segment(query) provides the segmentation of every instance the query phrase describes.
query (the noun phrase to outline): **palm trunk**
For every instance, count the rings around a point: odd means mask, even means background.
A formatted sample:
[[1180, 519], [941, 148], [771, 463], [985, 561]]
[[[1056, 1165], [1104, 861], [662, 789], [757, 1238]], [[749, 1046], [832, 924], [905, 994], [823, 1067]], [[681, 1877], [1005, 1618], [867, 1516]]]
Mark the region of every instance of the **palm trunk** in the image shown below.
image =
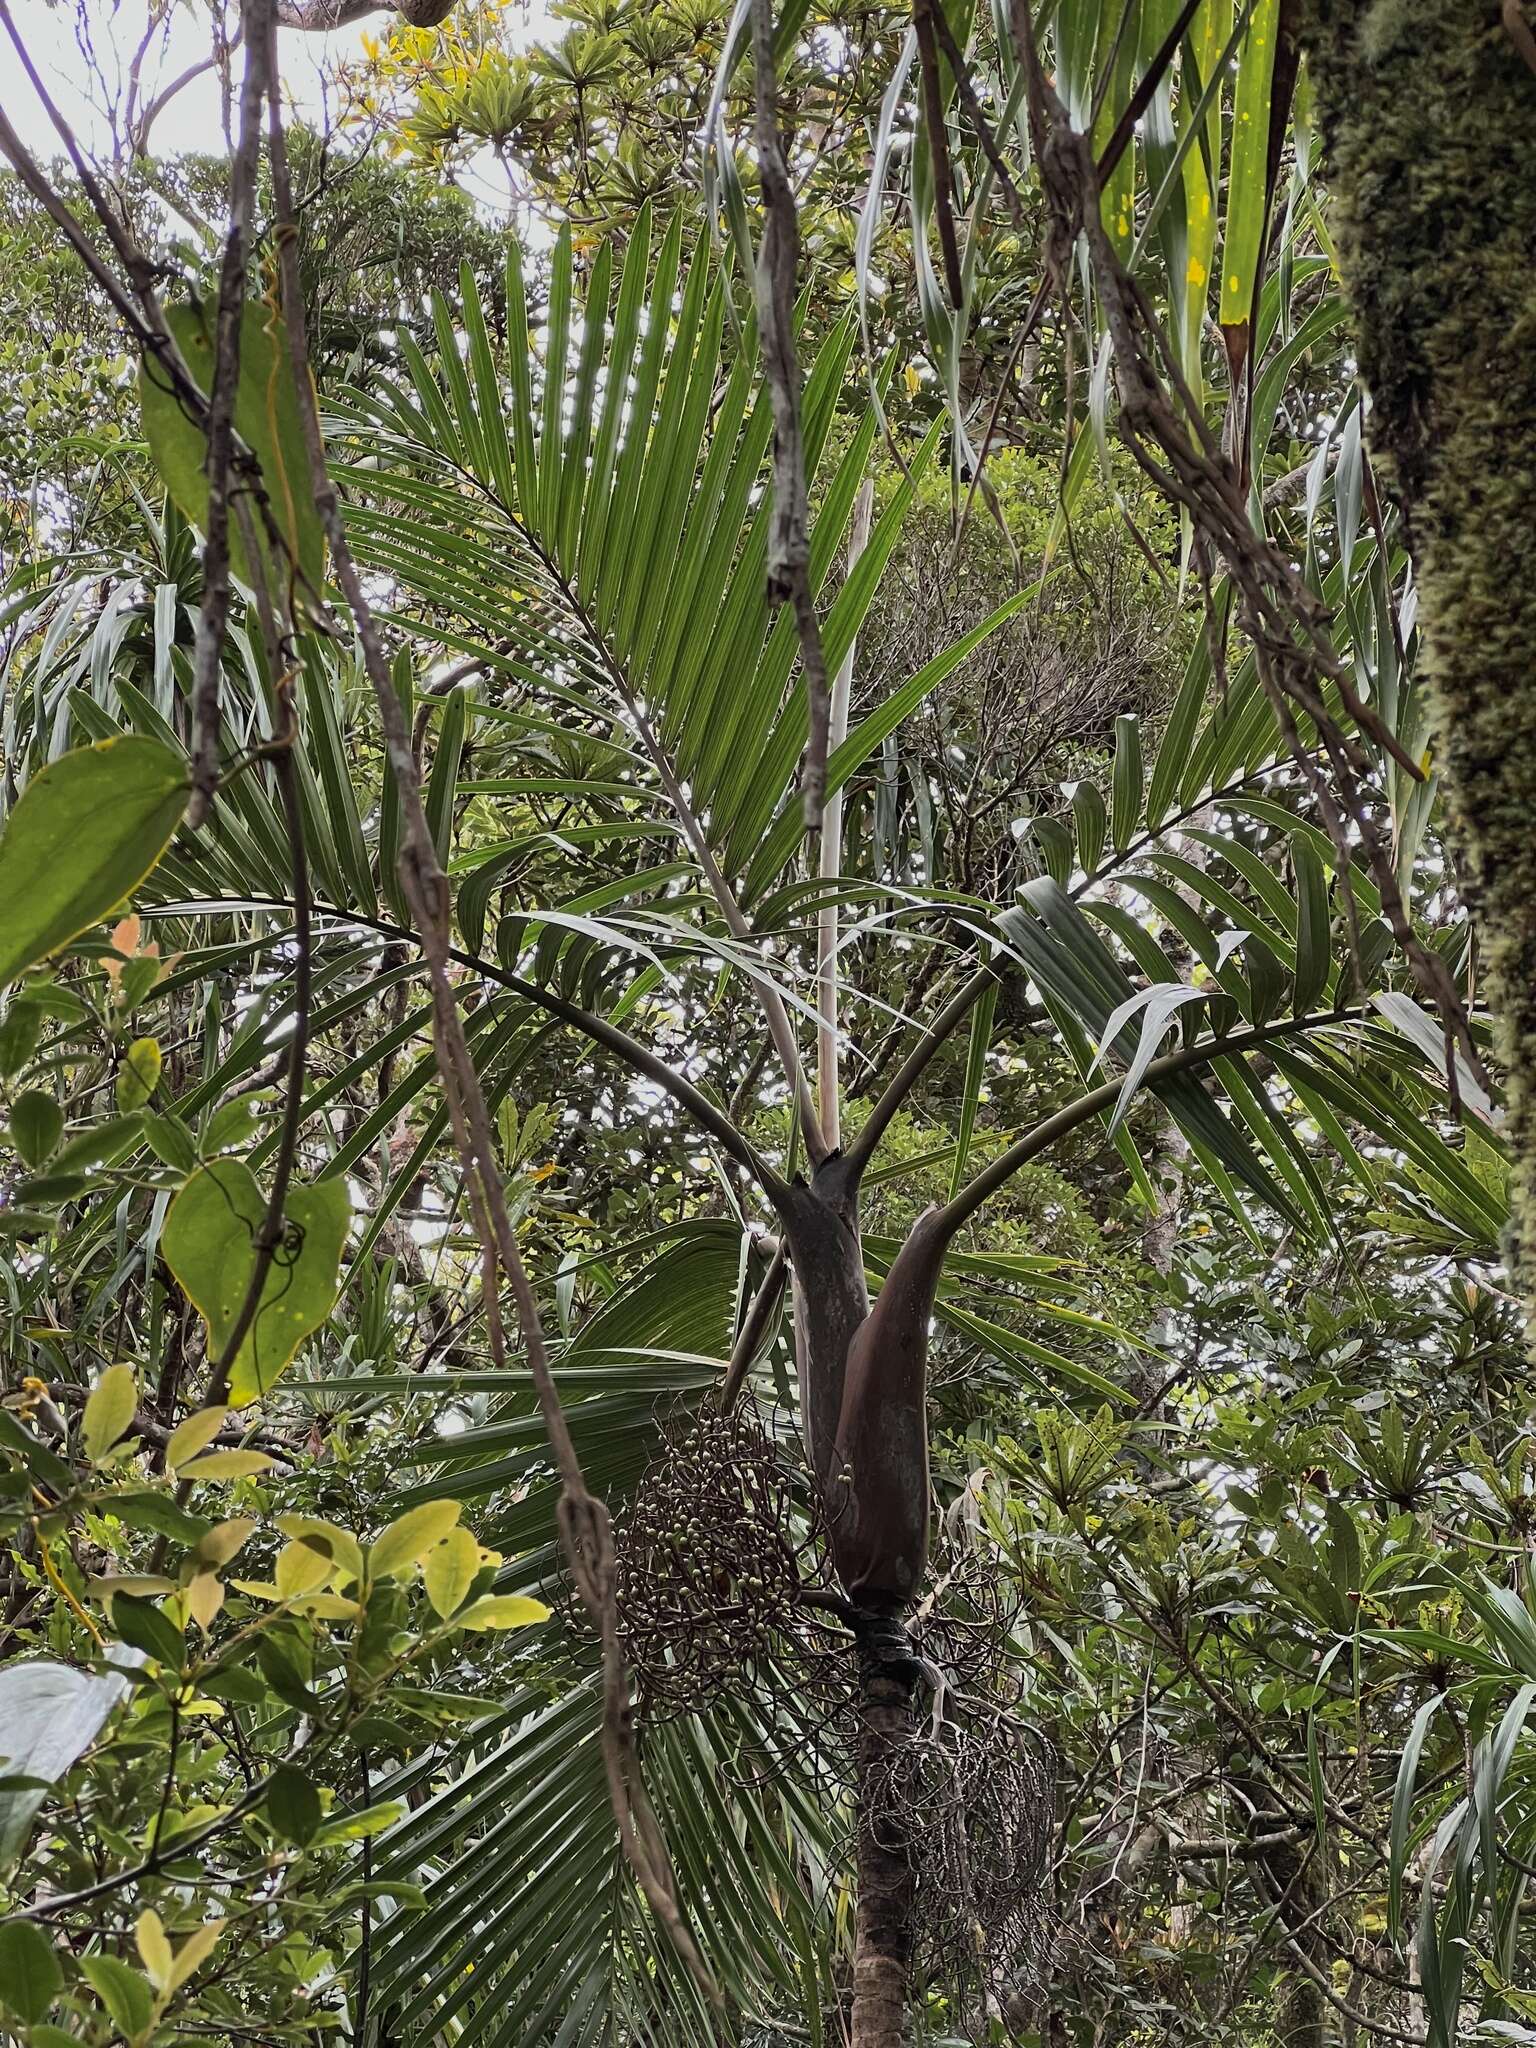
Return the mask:
[[918, 1671], [899, 1621], [891, 1616], [873, 1616], [859, 1636], [857, 1875], [856, 1933], [851, 2048], [903, 2048], [914, 1931], [915, 1877], [910, 1813], [900, 1792], [904, 1754], [914, 1733], [914, 1693]]
[[1536, 1300], [1536, 731], [1536, 578], [1531, 567], [1536, 505], [1536, 57], [1528, 11], [1493, 0], [1375, 0], [1306, 0], [1305, 31], [1338, 213], [1340, 269], [1356, 315], [1361, 370], [1373, 400], [1368, 432], [1372, 453], [1403, 509], [1419, 592], [1425, 661], [1437, 708], [1434, 761], [1444, 777], [1462, 888], [1477, 923], [1509, 1101], [1515, 1272], [1529, 1300]]

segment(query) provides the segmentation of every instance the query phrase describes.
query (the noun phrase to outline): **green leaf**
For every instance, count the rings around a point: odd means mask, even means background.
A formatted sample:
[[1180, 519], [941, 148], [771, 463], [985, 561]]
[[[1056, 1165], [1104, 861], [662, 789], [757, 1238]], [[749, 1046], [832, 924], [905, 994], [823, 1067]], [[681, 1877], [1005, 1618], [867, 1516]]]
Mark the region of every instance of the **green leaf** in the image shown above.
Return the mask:
[[11, 1002], [0, 1025], [0, 1077], [8, 1078], [21, 1070], [30, 1058], [40, 1037], [44, 1016], [43, 1005], [19, 993]]
[[63, 1112], [52, 1096], [40, 1090], [27, 1090], [14, 1100], [10, 1111], [9, 1130], [14, 1148], [26, 1165], [34, 1169], [41, 1167], [53, 1154], [62, 1138], [64, 1127]]
[[978, 998], [971, 1020], [964, 1087], [948, 1197], [953, 1200], [965, 1180], [967, 1162], [984, 1080], [1000, 983], [993, 979]]
[[126, 1643], [174, 1670], [180, 1670], [185, 1661], [186, 1647], [182, 1633], [162, 1610], [151, 1601], [120, 1593], [112, 1600], [112, 1619], [114, 1628]]
[[161, 1049], [157, 1039], [150, 1035], [134, 1040], [128, 1048], [116, 1079], [116, 1100], [119, 1111], [126, 1114], [139, 1110], [149, 1101], [159, 1083], [163, 1062]]
[[69, 1136], [52, 1162], [53, 1172], [82, 1171], [99, 1164], [115, 1164], [134, 1148], [143, 1136], [144, 1126], [140, 1114], [110, 1118], [101, 1123], [89, 1126]]
[[72, 1478], [69, 1466], [6, 1409], [0, 1407], [0, 1445], [21, 1458], [26, 1471], [32, 1478], [46, 1484], [61, 1496], [70, 1489]]
[[1319, 853], [1305, 834], [1297, 834], [1291, 845], [1298, 910], [1293, 1008], [1297, 1015], [1308, 1014], [1323, 991], [1332, 967], [1327, 876]]
[[209, 1154], [240, 1147], [250, 1142], [258, 1122], [270, 1104], [272, 1091], [260, 1090], [234, 1098], [217, 1109], [209, 1119], [202, 1140], [203, 1150]]
[[257, 1637], [255, 1647], [256, 1660], [262, 1676], [273, 1693], [287, 1704], [309, 1712], [315, 1711], [319, 1703], [309, 1686], [306, 1672], [300, 1668], [297, 1651], [290, 1642], [265, 1634]]
[[8, 983], [104, 917], [136, 888], [164, 852], [184, 811], [189, 782], [184, 758], [156, 740], [130, 735], [68, 752], [32, 777], [0, 834], [0, 985]]
[[[290, 1186], [285, 1205], [285, 1237], [267, 1273], [257, 1312], [231, 1365], [229, 1404], [242, 1408], [267, 1391], [289, 1363], [303, 1340], [327, 1320], [337, 1297], [339, 1264], [351, 1217], [346, 1181], [338, 1176], [309, 1186]], [[204, 1167], [189, 1180], [169, 1207], [161, 1243], [166, 1262], [207, 1323], [209, 1355], [217, 1358], [225, 1352], [250, 1285], [256, 1261], [255, 1234], [266, 1213], [266, 1198], [245, 1162], [229, 1158]]]
[[87, 1456], [94, 1464], [125, 1434], [134, 1418], [138, 1403], [138, 1387], [133, 1369], [125, 1364], [116, 1364], [106, 1369], [95, 1384], [86, 1403], [82, 1419], [82, 1439]]
[[154, 2003], [152, 1988], [145, 1977], [114, 1957], [97, 1953], [80, 1958], [80, 1967], [100, 1997], [115, 2026], [131, 2042], [152, 2024]]
[[150, 1491], [112, 1495], [101, 1503], [106, 1510], [131, 1527], [147, 1530], [187, 1547], [195, 1547], [208, 1532], [210, 1524], [179, 1506], [168, 1494]]
[[308, 1776], [292, 1765], [282, 1764], [273, 1774], [268, 1784], [266, 1798], [268, 1815], [274, 1829], [286, 1840], [299, 1847], [307, 1846], [321, 1824], [322, 1810], [319, 1793]]
[[28, 2026], [42, 2019], [63, 1986], [63, 1972], [54, 1945], [36, 1924], [16, 1919], [0, 1925], [0, 2005]]
[[401, 1818], [406, 1810], [404, 1802], [397, 1800], [377, 1803], [351, 1814], [330, 1820], [321, 1827], [315, 1838], [315, 1847], [328, 1847], [373, 1836], [383, 1832]]
[[180, 1117], [171, 1112], [147, 1115], [143, 1127], [145, 1137], [151, 1149], [164, 1164], [179, 1172], [189, 1174], [196, 1168], [198, 1156], [194, 1135]]
[[1414, 1798], [1420, 1757], [1432, 1718], [1442, 1703], [1441, 1695], [1437, 1694], [1421, 1705], [1414, 1717], [1401, 1757], [1392, 1801], [1389, 1831], [1389, 1850], [1387, 1932], [1392, 1941], [1401, 1944], [1403, 1882], [1407, 1864]]
[[1123, 852], [1137, 831], [1142, 815], [1144, 788], [1144, 771], [1139, 722], [1134, 715], [1124, 714], [1116, 718], [1116, 743], [1112, 774], [1111, 828], [1112, 842], [1117, 852]]
[[[323, 535], [315, 505], [296, 392], [280, 317], [265, 301], [251, 301], [244, 308], [241, 329], [241, 358], [234, 410], [235, 432], [260, 463], [262, 484], [272, 517], [305, 584], [319, 594], [324, 564]], [[194, 525], [206, 532], [208, 514], [207, 443], [203, 430], [188, 417], [159, 363], [147, 357], [139, 373], [143, 428], [153, 460], [174, 502]], [[194, 379], [206, 395], [212, 389], [214, 361], [212, 305], [168, 308], [166, 320]], [[253, 580], [236, 521], [230, 520], [230, 560], [235, 574], [248, 584]]]

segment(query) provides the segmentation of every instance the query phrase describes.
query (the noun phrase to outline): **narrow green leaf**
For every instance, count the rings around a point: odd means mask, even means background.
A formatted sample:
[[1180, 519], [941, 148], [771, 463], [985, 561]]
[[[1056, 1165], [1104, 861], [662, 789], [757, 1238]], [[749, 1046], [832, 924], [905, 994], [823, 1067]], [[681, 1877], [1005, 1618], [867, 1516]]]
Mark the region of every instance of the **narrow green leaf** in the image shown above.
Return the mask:
[[1116, 741], [1112, 772], [1111, 837], [1117, 853], [1123, 851], [1135, 835], [1141, 820], [1144, 794], [1144, 774], [1139, 722], [1135, 715], [1123, 714], [1116, 718]]
[[1256, 296], [1256, 285], [1264, 235], [1271, 86], [1279, 19], [1279, 0], [1255, 0], [1242, 48], [1235, 95], [1220, 296], [1220, 321], [1223, 329], [1245, 329], [1243, 348]]
[[1000, 984], [993, 980], [977, 1000], [972, 1014], [965, 1081], [948, 1199], [953, 1200], [965, 1180], [969, 1148], [974, 1130]]
[[1399, 1763], [1391, 1807], [1389, 1831], [1387, 1934], [1401, 1950], [1403, 1884], [1408, 1860], [1413, 1808], [1419, 1762], [1433, 1716], [1441, 1705], [1441, 1696], [1437, 1694], [1420, 1706], [1413, 1719]]

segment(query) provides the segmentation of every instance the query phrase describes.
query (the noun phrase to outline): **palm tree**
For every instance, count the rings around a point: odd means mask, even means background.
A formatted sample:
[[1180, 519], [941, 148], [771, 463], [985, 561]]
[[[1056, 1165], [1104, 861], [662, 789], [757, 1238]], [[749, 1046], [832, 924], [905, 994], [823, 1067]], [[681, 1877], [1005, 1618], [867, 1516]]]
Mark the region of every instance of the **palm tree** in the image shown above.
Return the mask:
[[[1401, 899], [1429, 814], [1413, 776], [1420, 704], [1392, 660], [1401, 544], [1384, 521], [1362, 535], [1358, 432], [1332, 481], [1340, 559], [1305, 563], [1333, 635], [1308, 704], [1273, 681], [1259, 603], [1294, 592], [1274, 557], [1212, 580], [1213, 617], [1231, 600], [1252, 633], [1226, 674], [1217, 633], [1199, 639], [1157, 747], [1123, 718], [1108, 782], [1023, 832], [1015, 902], [986, 907], [932, 882], [898, 901], [837, 844], [807, 872], [795, 779], [808, 728], [793, 620], [767, 607], [769, 398], [712, 252], [641, 218], [624, 251], [600, 244], [580, 290], [568, 231], [552, 253], [542, 347], [515, 259], [498, 338], [468, 275], [459, 307], [438, 304], [435, 358], [402, 334], [398, 376], [329, 396], [329, 453], [355, 547], [387, 609], [396, 685], [424, 766], [426, 823], [455, 886], [453, 959], [473, 1000], [469, 1052], [493, 1110], [557, 1030], [624, 1079], [614, 1114], [639, 1124], [658, 1098], [716, 1177], [723, 1213], [689, 1223], [559, 1347], [573, 1436], [594, 1484], [622, 1510], [652, 1473], [675, 1404], [707, 1412], [769, 1372], [786, 1288], [797, 1388], [775, 1466], [803, 1527], [822, 1531], [831, 1573], [792, 1594], [839, 1630], [853, 1727], [854, 2048], [895, 2048], [908, 2018], [914, 1926], [912, 1818], [892, 1789], [937, 1679], [908, 1626], [924, 1587], [930, 1523], [928, 1349], [935, 1327], [1017, 1355], [1014, 1332], [971, 1309], [956, 1244], [1015, 1173], [1097, 1119], [1149, 1207], [1158, 1199], [1128, 1113], [1150, 1095], [1237, 1217], [1262, 1204], [1295, 1232], [1326, 1239], [1333, 1225], [1309, 1144], [1382, 1147], [1410, 1163], [1418, 1200], [1447, 1241], [1487, 1248], [1503, 1223], [1503, 1196], [1436, 1127], [1449, 1062], [1467, 1112], [1493, 1112], [1433, 995], [1451, 986], [1474, 1061], [1484, 1033], [1467, 991], [1464, 927], [1427, 941]], [[715, 2041], [719, 2016], [652, 1922], [615, 1843], [594, 1723], [598, 1677], [582, 1623], [556, 1621], [559, 1685], [530, 1680], [466, 1738], [446, 1780], [435, 1755], [403, 1766], [393, 1789], [420, 1799], [377, 1850], [383, 1872], [424, 1882], [426, 1911], [375, 1930], [370, 2013], [379, 2038]], [[335, 1171], [360, 1170], [411, 1103], [423, 1103], [421, 1137], [375, 1186], [353, 1269], [375, 1262], [447, 1119], [424, 1061], [393, 1077], [422, 1016], [375, 1006], [386, 984], [409, 1004], [419, 944], [398, 877], [402, 799], [370, 755], [350, 648], [309, 631], [299, 637], [305, 743], [291, 769], [314, 890], [297, 903], [278, 770], [258, 762], [223, 778], [210, 819], [176, 839], [143, 891], [195, 972], [260, 955], [264, 1029], [216, 1042], [195, 1094], [211, 1103], [257, 1072], [274, 1028], [299, 1008], [293, 935], [308, 914], [322, 997], [308, 1028], [351, 1035], [298, 1103], [307, 1146]], [[797, 2005], [815, 2030], [836, 1987], [836, 1940], [806, 1873], [825, 1886], [843, 1851], [816, 1774], [837, 1740], [800, 1700], [773, 1726], [750, 1688], [730, 1687], [647, 1730], [644, 1762], [699, 1949], [742, 2018]], [[56, 591], [18, 730], [32, 754], [130, 729], [181, 745], [193, 570], [186, 532], [173, 513], [82, 634]], [[802, 396], [807, 464], [819, 481], [810, 563], [830, 669], [849, 661], [940, 430], [926, 438], [833, 589], [880, 425], [868, 406], [838, 440], [857, 323], [842, 320], [820, 345]], [[409, 1498], [484, 1498], [510, 1589], [552, 1584], [555, 1482], [526, 1380], [503, 1368], [455, 1375], [458, 1393], [493, 1397], [485, 1419], [413, 1450], [427, 1476]], [[964, 960], [944, 1001], [899, 1022], [906, 1048], [845, 1144], [836, 1017], [862, 996], [838, 966], [853, 909], [878, 898], [858, 942], [942, 914]], [[893, 1246], [863, 1243], [860, 1206], [894, 1122], [962, 1031], [970, 1043], [951, 1191]], [[973, 1165], [973, 1129], [1005, 984], [1029, 982], [1079, 1086], [1001, 1150]], [[1285, 249], [1323, 294], [1281, 342], [1282, 294], [1255, 283], [1226, 341], [1239, 377], [1273, 342], [1274, 385], [1254, 374], [1231, 520], [1259, 494], [1284, 371], [1339, 316], [1323, 262]], [[672, 989], [716, 974], [768, 1047], [792, 1136], [778, 1148], [735, 1106], [739, 1044], [712, 1065], [667, 1028]], [[833, 740], [828, 793], [853, 786], [908, 715], [1028, 598], [1003, 605]], [[279, 678], [243, 615], [223, 675], [227, 756], [267, 737]], [[1381, 777], [1398, 834], [1389, 862], [1339, 828], [1317, 758]], [[1156, 202], [1197, 217], [1198, 99], [1157, 172]], [[1250, 158], [1228, 197], [1228, 249], [1265, 246], [1264, 169]], [[556, 901], [529, 901], [518, 885], [534, 839], [557, 843], [577, 885]], [[407, 1400], [413, 1375], [374, 1371], [315, 1379], [305, 1396]], [[496, 806], [532, 796], [567, 808], [553, 825], [501, 835]], [[331, 1118], [359, 1077], [383, 1071], [392, 1083], [350, 1129]], [[1025, 53], [1001, 60], [1002, 84], [1054, 117]], [[1138, 258], [1109, 237], [1095, 288], [1106, 305]], [[116, 1197], [83, 1206], [79, 1248], [111, 1232]], [[1199, 319], [1179, 325], [1187, 381], [1200, 352]], [[1096, 437], [1070, 464], [1069, 498], [1083, 489]], [[1065, 1324], [1077, 1313], [1037, 1284], [1036, 1305]], [[724, 1768], [766, 1752], [771, 1782]], [[1211, 540], [1192, 485], [1191, 552]], [[1343, 660], [1373, 671], [1367, 710]]]

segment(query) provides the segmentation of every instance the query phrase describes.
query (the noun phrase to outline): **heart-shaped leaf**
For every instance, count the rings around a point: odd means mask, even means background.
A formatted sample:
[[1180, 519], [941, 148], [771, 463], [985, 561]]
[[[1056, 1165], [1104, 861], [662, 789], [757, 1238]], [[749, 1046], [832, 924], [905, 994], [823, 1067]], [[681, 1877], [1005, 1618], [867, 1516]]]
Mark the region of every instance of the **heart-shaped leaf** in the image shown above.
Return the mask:
[[185, 808], [190, 781], [184, 757], [157, 741], [143, 736], [125, 736], [68, 752], [33, 776], [10, 815], [0, 839], [0, 986], [9, 982], [103, 918], [144, 879], [168, 845]]
[[[351, 1217], [346, 1182], [338, 1176], [310, 1186], [290, 1186], [284, 1208], [286, 1231], [265, 1279], [257, 1312], [230, 1367], [229, 1402], [238, 1409], [268, 1391], [293, 1357], [301, 1342], [326, 1320], [337, 1298], [339, 1264]], [[206, 1320], [210, 1358], [222, 1357], [234, 1329], [256, 1268], [256, 1233], [266, 1213], [267, 1200], [251, 1169], [238, 1159], [219, 1159], [190, 1177], [169, 1208], [162, 1238], [163, 1254], [181, 1286]]]

